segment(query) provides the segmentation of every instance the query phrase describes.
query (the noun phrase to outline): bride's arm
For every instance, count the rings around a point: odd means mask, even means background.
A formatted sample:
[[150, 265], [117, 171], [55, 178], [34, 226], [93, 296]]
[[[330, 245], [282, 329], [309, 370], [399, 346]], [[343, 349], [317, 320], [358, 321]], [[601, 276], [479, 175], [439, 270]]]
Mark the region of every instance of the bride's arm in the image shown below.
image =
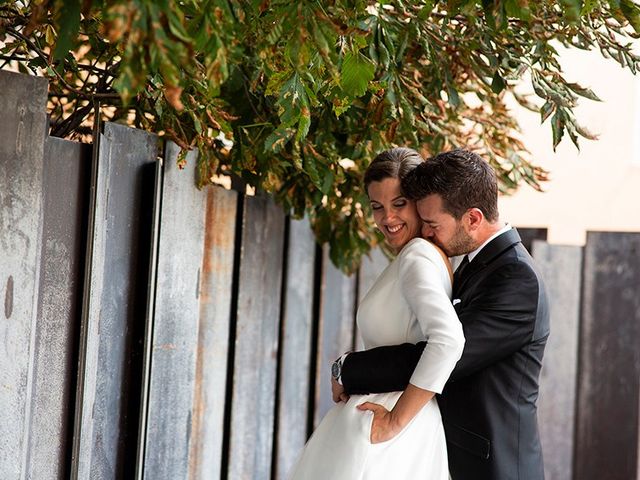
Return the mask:
[[434, 395], [441, 392], [463, 350], [464, 338], [461, 325], [449, 298], [450, 285], [442, 258], [432, 245], [421, 242], [415, 242], [407, 246], [407, 250], [402, 252], [399, 258], [399, 278], [403, 295], [416, 317], [427, 343], [411, 376], [410, 381], [393, 410], [389, 412], [381, 406], [373, 404], [364, 404], [359, 408], [373, 411], [375, 416], [372, 427], [372, 443], [388, 440], [400, 432]]

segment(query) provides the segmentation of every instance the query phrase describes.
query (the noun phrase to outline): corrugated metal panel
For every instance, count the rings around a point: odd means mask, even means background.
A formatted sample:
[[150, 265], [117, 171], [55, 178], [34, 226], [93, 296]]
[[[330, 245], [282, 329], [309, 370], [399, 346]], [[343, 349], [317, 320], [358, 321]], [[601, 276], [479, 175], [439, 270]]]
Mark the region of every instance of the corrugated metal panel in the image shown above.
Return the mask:
[[35, 358], [34, 379], [33, 414], [29, 435], [29, 456], [27, 472], [27, 478], [68, 479], [67, 452], [71, 449], [72, 418], [75, 390], [77, 354], [83, 281], [84, 253], [86, 238], [86, 222], [91, 151], [91, 146], [49, 137], [45, 143], [43, 240], [41, 254], [41, 268]]
[[271, 199], [260, 197], [245, 197], [243, 220], [234, 365], [228, 478], [236, 480], [270, 479], [272, 456], [278, 346], [284, 231], [284, 215], [281, 208], [275, 205]]
[[224, 416], [226, 399], [227, 368], [229, 345], [229, 331], [231, 314], [237, 204], [237, 192], [211, 186], [207, 191], [207, 200], [204, 257], [202, 264], [199, 329], [198, 334], [198, 347], [196, 361], [196, 377], [192, 420], [189, 474], [189, 479], [207, 479], [212, 480], [220, 478], [223, 449]]
[[317, 397], [314, 426], [317, 426], [322, 418], [334, 404], [331, 393], [330, 370], [332, 363], [343, 353], [352, 350], [355, 305], [356, 299], [356, 275], [348, 277], [335, 267], [330, 261], [327, 248], [325, 248], [323, 261], [324, 269], [320, 316], [316, 386], [316, 393]]
[[533, 255], [545, 281], [550, 300], [551, 312], [551, 333], [546, 346], [540, 381], [540, 390], [538, 415], [542, 447], [545, 464], [545, 480], [565, 480], [573, 478], [574, 429], [576, 397], [576, 381], [578, 358], [579, 311], [582, 268], [582, 247], [552, 245], [536, 240], [533, 244]]
[[141, 375], [138, 369], [145, 312], [148, 271], [151, 201], [145, 198], [153, 195], [153, 180], [145, 174], [145, 165], [153, 167], [157, 157], [157, 138], [152, 134], [107, 122], [100, 137], [94, 170], [94, 197], [90, 217], [85, 302], [81, 341], [78, 404], [74, 445], [75, 460], [73, 474], [79, 478], [121, 478], [133, 475], [135, 463], [135, 435], [138, 425], [137, 405]]
[[27, 459], [27, 437], [31, 420], [31, 409], [38, 293], [39, 284], [42, 217], [43, 154], [46, 126], [45, 108], [48, 82], [42, 78], [28, 77], [0, 70], [0, 175], [0, 412], [4, 412], [0, 425], [0, 477], [10, 480], [24, 477]]
[[307, 428], [309, 409], [309, 380], [310, 376], [313, 321], [315, 241], [308, 219], [297, 221], [292, 219], [289, 224], [287, 262], [284, 307], [281, 330], [281, 354], [277, 435], [277, 447], [276, 478], [285, 480], [307, 439]]
[[202, 259], [204, 249], [206, 193], [193, 188], [196, 158], [195, 151], [187, 156], [187, 168], [181, 172], [175, 163], [179, 148], [171, 143], [167, 143], [165, 153], [164, 172], [158, 253], [157, 278], [151, 361], [151, 370], [148, 405], [144, 477], [148, 479], [178, 479], [187, 478], [192, 409], [194, 398], [198, 337], [200, 282]]
[[640, 322], [640, 233], [618, 233], [588, 232], [585, 250], [583, 280], [582, 313], [578, 389], [578, 417], [576, 435], [576, 467], [573, 478], [581, 480], [601, 479], [614, 480], [630, 480], [636, 477], [638, 456], [638, 412], [640, 389]]
[[213, 187], [198, 191], [194, 184], [197, 155], [194, 151], [188, 155], [186, 169], [179, 170], [175, 161], [180, 149], [175, 144], [168, 144], [166, 149], [157, 273], [158, 277], [153, 332], [144, 471], [144, 477], [152, 479], [197, 478], [219, 478], [221, 469], [229, 331], [234, 260], [237, 193]]

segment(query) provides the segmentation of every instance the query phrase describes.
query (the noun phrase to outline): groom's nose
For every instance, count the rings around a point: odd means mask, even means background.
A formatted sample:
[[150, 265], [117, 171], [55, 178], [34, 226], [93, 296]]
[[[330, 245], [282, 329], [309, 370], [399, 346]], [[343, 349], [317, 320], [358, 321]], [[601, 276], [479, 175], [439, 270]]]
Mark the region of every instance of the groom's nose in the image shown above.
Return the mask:
[[421, 230], [422, 237], [426, 239], [433, 237], [434, 233], [432, 228], [427, 224], [423, 224]]

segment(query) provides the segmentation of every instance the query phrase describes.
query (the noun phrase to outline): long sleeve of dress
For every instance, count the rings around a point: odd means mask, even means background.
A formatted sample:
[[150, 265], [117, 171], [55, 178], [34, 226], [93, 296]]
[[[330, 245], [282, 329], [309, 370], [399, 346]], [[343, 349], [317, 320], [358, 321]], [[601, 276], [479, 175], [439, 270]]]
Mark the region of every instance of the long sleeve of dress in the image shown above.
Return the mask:
[[427, 344], [410, 379], [410, 383], [422, 389], [440, 393], [461, 355], [464, 347], [464, 338], [462, 326], [451, 303], [451, 288], [448, 270], [440, 254], [433, 245], [421, 239], [416, 239], [405, 246], [399, 256], [399, 275], [401, 290], [412, 311], [416, 316]]

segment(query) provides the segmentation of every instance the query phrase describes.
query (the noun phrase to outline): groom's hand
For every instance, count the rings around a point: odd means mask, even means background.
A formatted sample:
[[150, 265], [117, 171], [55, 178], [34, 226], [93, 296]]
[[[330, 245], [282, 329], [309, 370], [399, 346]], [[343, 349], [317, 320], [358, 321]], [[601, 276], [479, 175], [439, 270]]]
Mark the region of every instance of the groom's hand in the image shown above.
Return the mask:
[[346, 403], [349, 399], [349, 395], [345, 394], [344, 386], [338, 383], [335, 378], [331, 377], [332, 394], [333, 402], [337, 403], [342, 402]]
[[372, 444], [380, 443], [391, 439], [398, 435], [402, 429], [401, 425], [396, 421], [392, 413], [381, 405], [369, 402], [365, 402], [365, 403], [358, 405], [357, 408], [362, 411], [372, 411], [374, 416], [371, 428], [371, 436], [370, 440]]

